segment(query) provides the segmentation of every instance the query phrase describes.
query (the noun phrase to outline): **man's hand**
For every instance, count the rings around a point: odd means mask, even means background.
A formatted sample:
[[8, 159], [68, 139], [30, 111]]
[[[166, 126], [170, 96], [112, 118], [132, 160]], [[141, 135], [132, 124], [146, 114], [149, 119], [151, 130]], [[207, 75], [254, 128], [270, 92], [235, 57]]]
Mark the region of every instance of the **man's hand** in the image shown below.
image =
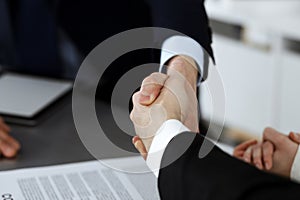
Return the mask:
[[274, 144], [275, 149], [273, 157], [273, 166], [270, 171], [276, 174], [287, 177], [290, 177], [291, 171], [291, 170], [299, 145], [291, 140], [290, 139], [290, 138], [271, 128], [267, 128], [264, 133], [263, 136], [263, 140], [265, 141], [269, 141]]
[[289, 137], [291, 140], [299, 145], [300, 143], [300, 134], [299, 133], [291, 132], [289, 133]]
[[298, 147], [300, 143], [300, 135], [293, 132], [290, 133], [288, 137], [277, 131], [271, 128], [265, 128], [263, 135], [263, 142], [258, 142], [255, 140], [251, 140], [243, 143], [235, 148], [234, 156], [250, 164], [255, 165], [259, 169], [266, 170], [281, 176], [290, 177], [291, 170]]
[[157, 73], [152, 74], [144, 80], [140, 91], [134, 94], [133, 99], [134, 108], [133, 109], [130, 116], [135, 126], [136, 132], [139, 137], [133, 138], [133, 142], [139, 151], [145, 156], [149, 149], [154, 136], [161, 125], [168, 119], [176, 119], [183, 122], [189, 129], [195, 132], [198, 132], [198, 114], [196, 92], [197, 71], [187, 59], [178, 56], [171, 60], [168, 67], [168, 75]]
[[253, 165], [257, 167], [258, 169], [263, 170], [270, 170], [272, 167], [273, 163], [273, 159], [274, 147], [272, 143], [268, 141], [261, 143], [263, 142], [259, 142], [256, 140], [249, 140], [237, 146], [234, 151], [233, 156], [245, 162]]
[[[145, 102], [153, 102], [153, 98], [154, 93], [146, 93], [149, 91], [153, 90], [153, 88], [160, 88], [164, 86], [164, 82], [168, 79], [167, 75], [158, 73], [154, 73], [144, 79], [140, 91], [135, 93], [132, 98], [133, 104], [133, 109], [130, 115], [130, 117], [135, 127], [136, 134], [142, 139], [143, 143], [148, 151], [152, 142], [154, 135], [159, 128], [163, 123], [165, 121], [169, 119], [180, 119], [180, 111], [178, 102], [173, 94], [167, 89], [159, 90], [159, 93], [165, 95], [166, 99], [164, 100], [158, 97], [154, 102], [157, 103], [147, 106], [146, 107]], [[169, 109], [164, 107], [169, 106], [176, 109]]]
[[9, 135], [10, 129], [4, 122], [2, 118], [0, 118], [0, 154], [1, 154], [6, 157], [10, 158], [16, 156], [16, 155], [20, 148], [20, 145], [18, 141], [17, 141]]

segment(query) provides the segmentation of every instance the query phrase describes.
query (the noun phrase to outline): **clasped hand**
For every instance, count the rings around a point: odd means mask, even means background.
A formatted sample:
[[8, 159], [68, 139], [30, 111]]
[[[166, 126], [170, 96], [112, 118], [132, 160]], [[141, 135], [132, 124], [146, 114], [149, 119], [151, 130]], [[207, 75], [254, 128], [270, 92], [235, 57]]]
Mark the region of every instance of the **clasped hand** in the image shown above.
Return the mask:
[[177, 56], [171, 60], [168, 66], [167, 74], [158, 73], [154, 73], [144, 79], [140, 90], [134, 94], [132, 99], [134, 107], [130, 115], [130, 117], [134, 125], [137, 136], [133, 138], [133, 143], [140, 152], [146, 158], [148, 152], [152, 142], [153, 138], [158, 130], [164, 122], [170, 119], [175, 119], [180, 121], [193, 132], [198, 132], [198, 114], [196, 90], [197, 71], [193, 64], [183, 57]]
[[255, 166], [259, 169], [268, 171], [276, 174], [281, 176], [290, 177], [291, 173], [292, 166], [300, 143], [300, 135], [292, 132], [287, 136], [271, 128], [266, 128], [263, 133], [263, 139], [261, 143], [256, 140], [250, 140], [243, 143], [236, 147], [234, 151], [234, 156], [246, 162]]

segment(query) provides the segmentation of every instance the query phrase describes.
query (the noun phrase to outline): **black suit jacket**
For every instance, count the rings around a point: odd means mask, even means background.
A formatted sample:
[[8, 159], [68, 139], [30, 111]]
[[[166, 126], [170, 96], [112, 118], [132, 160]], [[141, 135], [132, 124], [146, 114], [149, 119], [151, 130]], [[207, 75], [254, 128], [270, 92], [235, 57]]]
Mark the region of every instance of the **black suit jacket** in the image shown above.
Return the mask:
[[[211, 47], [212, 39], [211, 31], [204, 5], [204, 0], [111, 0], [107, 1], [91, 0], [59, 0], [57, 7], [57, 17], [59, 24], [83, 54], [87, 55], [93, 48], [104, 40], [116, 34], [129, 29], [144, 27], [159, 27], [171, 29], [181, 32], [193, 38], [213, 57], [213, 52]], [[105, 96], [110, 97], [110, 92], [119, 78], [129, 70], [136, 66], [147, 63], [159, 63], [160, 55], [160, 50], [139, 50], [122, 56], [111, 65], [104, 75], [101, 81], [103, 85], [102, 92], [99, 96]], [[157, 71], [157, 67], [153, 71]]]
[[[262, 172], [251, 166], [230, 156], [215, 146], [211, 152], [205, 157], [200, 159], [198, 155], [201, 146], [206, 139], [202, 136], [198, 134], [188, 133], [182, 133], [173, 139], [169, 144], [163, 156], [162, 162], [162, 166], [167, 166], [160, 170], [158, 182], [160, 195], [162, 199], [173, 199], [171, 200], [182, 199], [186, 200], [188, 199], [211, 200], [217, 199], [224, 200], [248, 200], [286, 199], [300, 199], [300, 185], [284, 178]], [[169, 164], [172, 159], [176, 161]]]
[[212, 39], [206, 12], [204, 6], [204, 0], [118, 0], [101, 1], [95, 0], [58, 0], [57, 11], [57, 15], [59, 24], [68, 34], [73, 40], [82, 52], [86, 54], [90, 52], [94, 47], [105, 39], [115, 34], [129, 29], [150, 26], [167, 28], [179, 31], [193, 38], [201, 44], [204, 49], [213, 57], [211, 46]]

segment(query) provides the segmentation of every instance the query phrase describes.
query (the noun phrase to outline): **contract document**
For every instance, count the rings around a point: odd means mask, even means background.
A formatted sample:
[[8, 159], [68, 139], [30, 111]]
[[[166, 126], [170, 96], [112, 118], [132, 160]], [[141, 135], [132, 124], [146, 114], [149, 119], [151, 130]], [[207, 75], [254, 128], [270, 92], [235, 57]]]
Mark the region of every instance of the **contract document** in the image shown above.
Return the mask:
[[[45, 167], [40, 167], [0, 172], [0, 199], [3, 200], [127, 200], [144, 199], [146, 200], [159, 199], [157, 187], [157, 181], [152, 172], [136, 174], [118, 171], [110, 168], [102, 164], [98, 161], [88, 161], [77, 163], [60, 165]], [[119, 163], [126, 172], [126, 167], [140, 167], [144, 161], [139, 157], [128, 157], [130, 158], [111, 159], [111, 162]]]

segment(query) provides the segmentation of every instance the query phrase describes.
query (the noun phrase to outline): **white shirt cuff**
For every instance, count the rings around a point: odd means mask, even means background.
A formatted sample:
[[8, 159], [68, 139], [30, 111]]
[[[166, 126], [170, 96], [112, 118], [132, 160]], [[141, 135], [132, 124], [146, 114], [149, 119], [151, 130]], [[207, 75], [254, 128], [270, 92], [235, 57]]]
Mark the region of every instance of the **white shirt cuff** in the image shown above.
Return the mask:
[[151, 171], [153, 172], [156, 177], [158, 177], [160, 166], [164, 151], [169, 143], [174, 137], [183, 132], [190, 131], [187, 127], [184, 126], [181, 122], [177, 120], [172, 119], [164, 122], [157, 132], [153, 140], [149, 150], [146, 162]]
[[204, 66], [204, 52], [200, 44], [196, 41], [189, 37], [183, 36], [173, 36], [164, 41], [164, 42], [162, 46], [161, 59], [160, 63], [161, 63], [159, 71], [164, 72], [165, 71], [164, 67], [166, 63], [167, 62], [173, 57], [179, 55], [185, 55], [190, 57], [194, 59], [197, 65], [199, 74], [198, 83], [198, 87], [200, 84], [204, 74], [206, 74]]
[[298, 150], [296, 155], [294, 161], [291, 171], [291, 179], [296, 182], [300, 183], [300, 149], [298, 146]]

